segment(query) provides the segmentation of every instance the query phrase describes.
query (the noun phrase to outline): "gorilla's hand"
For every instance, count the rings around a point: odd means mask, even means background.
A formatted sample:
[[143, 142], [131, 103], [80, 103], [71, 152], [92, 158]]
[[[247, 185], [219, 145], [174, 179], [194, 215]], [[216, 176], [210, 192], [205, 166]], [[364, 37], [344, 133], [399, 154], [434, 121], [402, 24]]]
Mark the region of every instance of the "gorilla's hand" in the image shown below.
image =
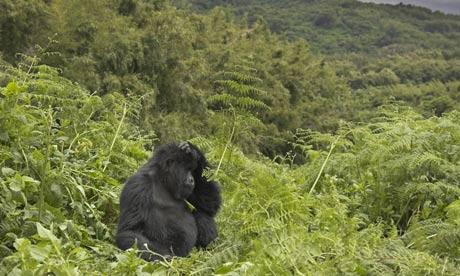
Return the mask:
[[185, 141], [183, 142], [182, 142], [178, 145], [179, 149], [183, 151], [188, 154], [190, 154], [192, 155], [194, 159], [198, 161], [200, 158], [200, 156], [198, 152], [193, 147], [189, 142]]
[[182, 142], [178, 145], [180, 149], [186, 152], [186, 153], [190, 153], [192, 152], [192, 148], [191, 148], [189, 143], [187, 141], [183, 141], [185, 142]]

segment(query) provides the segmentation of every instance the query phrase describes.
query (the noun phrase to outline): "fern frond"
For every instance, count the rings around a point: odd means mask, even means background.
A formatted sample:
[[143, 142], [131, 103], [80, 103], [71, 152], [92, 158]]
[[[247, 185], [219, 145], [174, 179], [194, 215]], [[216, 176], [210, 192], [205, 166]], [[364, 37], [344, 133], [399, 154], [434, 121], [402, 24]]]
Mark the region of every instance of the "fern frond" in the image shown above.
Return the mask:
[[255, 87], [251, 85], [242, 84], [236, 81], [232, 80], [218, 80], [214, 82], [218, 84], [219, 84], [226, 87], [226, 88], [235, 93], [244, 96], [266, 94], [266, 92]]
[[213, 105], [221, 105], [224, 107], [228, 107], [234, 105], [235, 105], [236, 101], [237, 98], [235, 96], [228, 94], [218, 94], [212, 96], [207, 99], [208, 104]]
[[240, 245], [237, 243], [230, 243], [232, 244], [227, 243], [223, 243], [214, 248], [212, 248], [212, 254], [207, 258], [203, 261], [201, 266], [205, 269], [213, 268], [218, 266], [222, 264], [223, 263], [227, 263], [229, 259], [230, 260], [238, 260], [239, 248]]
[[202, 136], [198, 136], [191, 139], [189, 139], [189, 142], [195, 145], [202, 150], [208, 150], [212, 148], [213, 146], [213, 145], [212, 141]]
[[270, 110], [270, 107], [264, 103], [262, 101], [253, 99], [248, 97], [240, 97], [236, 99], [235, 106], [244, 109], [257, 109], [255, 108], [261, 109]]
[[220, 73], [223, 77], [240, 82], [247, 84], [258, 83], [262, 82], [262, 80], [260, 78], [247, 74], [233, 71], [229, 72], [225, 71]]
[[416, 249], [429, 252], [433, 254], [437, 254], [446, 257], [457, 259], [460, 257], [460, 230], [458, 225], [445, 222], [439, 219], [429, 220], [419, 222], [413, 227], [410, 230], [404, 237], [411, 246]]
[[251, 128], [260, 129], [266, 129], [267, 127], [261, 120], [256, 117], [251, 115], [252, 114], [247, 114], [245, 118], [244, 116], [244, 120], [246, 123], [246, 125], [253, 127]]
[[62, 98], [54, 96], [41, 94], [28, 94], [31, 99], [34, 99], [42, 103], [54, 105], [60, 104], [58, 105], [74, 105], [81, 104], [85, 101], [74, 99]]
[[401, 136], [398, 141], [392, 144], [389, 149], [388, 152], [398, 154], [405, 152], [411, 149], [412, 143], [412, 137], [410, 136]]
[[424, 152], [420, 153], [416, 153], [409, 166], [411, 169], [422, 168], [437, 167], [443, 164], [444, 160], [433, 153], [429, 152]]

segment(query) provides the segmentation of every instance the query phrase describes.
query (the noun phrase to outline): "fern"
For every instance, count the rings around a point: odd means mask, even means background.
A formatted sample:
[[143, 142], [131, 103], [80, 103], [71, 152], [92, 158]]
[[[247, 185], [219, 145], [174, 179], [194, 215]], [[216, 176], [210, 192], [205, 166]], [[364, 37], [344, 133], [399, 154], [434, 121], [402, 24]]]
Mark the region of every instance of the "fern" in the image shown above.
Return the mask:
[[[233, 71], [224, 71], [219, 74], [217, 74], [222, 76], [226, 79], [233, 80], [238, 84], [242, 83], [247, 84], [261, 83], [262, 81], [263, 80], [250, 74]], [[242, 70], [255, 72], [258, 71], [252, 68], [242, 68], [244, 69]], [[242, 66], [238, 66], [236, 67], [240, 67]]]
[[436, 155], [436, 154], [429, 152], [420, 152], [422, 153], [417, 153], [413, 155], [411, 163], [410, 162], [409, 166], [412, 170], [419, 169], [425, 169], [429, 170], [430, 169], [439, 168], [444, 162], [444, 160]]
[[[453, 113], [450, 117], [425, 119], [421, 118], [408, 109], [392, 107], [381, 112], [386, 115], [377, 117], [375, 123], [342, 129], [343, 136], [335, 136], [308, 131], [297, 131], [297, 144], [304, 147], [304, 151], [311, 159], [311, 164], [305, 165], [302, 171], [310, 171], [313, 175], [318, 174], [329, 150], [328, 146], [337, 139], [337, 145], [325, 169], [325, 175], [334, 175], [341, 179], [355, 179], [356, 182], [348, 180], [343, 190], [347, 190], [348, 185], [362, 185], [362, 193], [357, 199], [359, 203], [369, 207], [364, 208], [372, 221], [384, 220], [397, 222], [402, 232], [419, 218], [426, 219], [440, 216], [446, 206], [458, 196], [458, 170], [454, 167], [458, 165], [458, 154], [451, 151], [451, 145], [456, 143], [460, 128], [456, 127], [452, 123], [459, 119]], [[306, 186], [311, 189], [315, 183], [313, 176], [309, 175], [304, 178]], [[317, 189], [322, 190], [324, 181], [319, 181]]]
[[409, 247], [434, 254], [438, 254], [445, 257], [456, 259], [460, 259], [460, 252], [459, 248], [460, 244], [460, 235], [459, 224], [446, 222], [439, 220], [428, 220], [419, 222], [409, 229], [408, 233], [404, 237]]
[[211, 106], [214, 105], [220, 106], [220, 108], [227, 109], [235, 108], [239, 110], [251, 111], [253, 112], [259, 109], [271, 109], [267, 105], [260, 100], [255, 98], [254, 97], [266, 94], [266, 92], [255, 87], [252, 83], [261, 82], [261, 80], [248, 74], [237, 72], [223, 72], [218, 75], [222, 75], [225, 79], [216, 80], [215, 83], [225, 88], [226, 92], [221, 94], [217, 94], [208, 98], [208, 102]]
[[227, 94], [215, 94], [217, 95], [210, 96], [208, 99], [208, 104], [213, 105], [220, 105], [224, 107], [234, 106], [237, 98], [235, 96]]
[[248, 110], [250, 109], [254, 110], [255, 109], [269, 109], [269, 107], [261, 101], [252, 99], [250, 98], [238, 98], [235, 103], [237, 107]]
[[233, 80], [218, 80], [214, 82], [223, 86], [224, 86], [230, 91], [238, 95], [247, 97], [248, 96], [254, 96], [264, 94], [266, 94], [266, 92], [255, 87], [251, 85], [249, 85], [243, 84]]
[[37, 102], [37, 104], [46, 106], [47, 105], [60, 105], [64, 106], [68, 105], [75, 106], [81, 105], [85, 102], [83, 100], [79, 100], [64, 98], [49, 95], [37, 94], [29, 94], [31, 99], [36, 102]]

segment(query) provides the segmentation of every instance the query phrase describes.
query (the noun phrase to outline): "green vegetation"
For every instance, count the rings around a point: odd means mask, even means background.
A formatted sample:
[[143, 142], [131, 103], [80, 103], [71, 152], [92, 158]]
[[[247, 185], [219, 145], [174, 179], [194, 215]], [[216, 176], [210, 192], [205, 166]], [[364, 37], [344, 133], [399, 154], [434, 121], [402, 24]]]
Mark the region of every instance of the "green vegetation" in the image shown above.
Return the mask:
[[308, 40], [316, 51], [329, 54], [357, 52], [362, 53], [375, 53], [381, 51], [409, 52], [417, 48], [430, 49], [434, 48], [446, 50], [455, 48], [460, 37], [459, 15], [447, 15], [440, 12], [433, 12], [427, 8], [418, 7], [410, 5], [379, 5], [371, 3], [363, 3], [353, 0], [300, 0], [286, 1], [264, 0], [235, 0], [231, 1], [209, 0], [191, 0], [193, 8], [198, 11], [205, 11], [217, 6], [224, 5], [237, 15], [247, 17], [251, 23], [260, 15], [266, 19], [271, 30], [284, 35], [291, 39], [302, 37]]
[[[0, 0], [0, 223], [0, 275], [436, 275], [457, 275], [460, 267], [460, 106], [459, 18], [408, 6], [380, 6], [352, 1], [229, 1], [235, 5], [208, 10], [224, 1], [175, 1], [153, 0], [50, 1]], [[194, 250], [189, 258], [175, 258], [168, 262], [147, 263], [136, 256], [136, 251], [122, 252], [112, 244], [118, 216], [118, 199], [124, 180], [148, 159], [156, 145], [173, 140], [180, 141], [188, 139], [199, 146], [217, 167], [214, 176], [222, 185], [224, 205], [217, 217], [220, 238], [207, 250]]]

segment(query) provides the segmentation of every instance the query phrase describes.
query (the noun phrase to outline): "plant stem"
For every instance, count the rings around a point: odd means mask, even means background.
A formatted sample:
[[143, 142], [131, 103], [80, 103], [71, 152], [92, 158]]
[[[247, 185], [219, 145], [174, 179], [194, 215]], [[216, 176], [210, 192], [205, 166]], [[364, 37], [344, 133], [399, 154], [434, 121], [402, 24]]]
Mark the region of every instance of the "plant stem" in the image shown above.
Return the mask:
[[215, 176], [217, 176], [220, 168], [221, 166], [227, 150], [229, 147], [233, 139], [236, 129], [236, 113], [234, 109], [232, 108], [234, 119], [233, 117], [232, 127], [232, 131], [230, 136], [228, 140], [224, 149], [224, 151], [220, 159], [218, 166], [216, 170]]
[[117, 138], [123, 122], [127, 112], [127, 106], [125, 103], [124, 107], [122, 117], [119, 124], [117, 128], [117, 130], [110, 146], [108, 155], [107, 160], [104, 165], [103, 172], [105, 171], [108, 165], [112, 151], [113, 148], [115, 143], [116, 139]]
[[322, 166], [320, 170], [314, 183], [309, 192], [309, 195], [311, 195], [311, 194], [315, 188], [320, 178], [329, 159], [332, 152], [335, 147], [337, 142], [340, 137], [340, 136], [336, 138], [336, 139], [331, 145], [330, 149], [326, 158], [322, 165]]
[[224, 151], [220, 159], [218, 166], [216, 170], [215, 176], [217, 176], [222, 163], [225, 156], [227, 150], [230, 145], [234, 135], [235, 131], [235, 126], [233, 125], [231, 134], [229, 139], [228, 140], [224, 149]]

